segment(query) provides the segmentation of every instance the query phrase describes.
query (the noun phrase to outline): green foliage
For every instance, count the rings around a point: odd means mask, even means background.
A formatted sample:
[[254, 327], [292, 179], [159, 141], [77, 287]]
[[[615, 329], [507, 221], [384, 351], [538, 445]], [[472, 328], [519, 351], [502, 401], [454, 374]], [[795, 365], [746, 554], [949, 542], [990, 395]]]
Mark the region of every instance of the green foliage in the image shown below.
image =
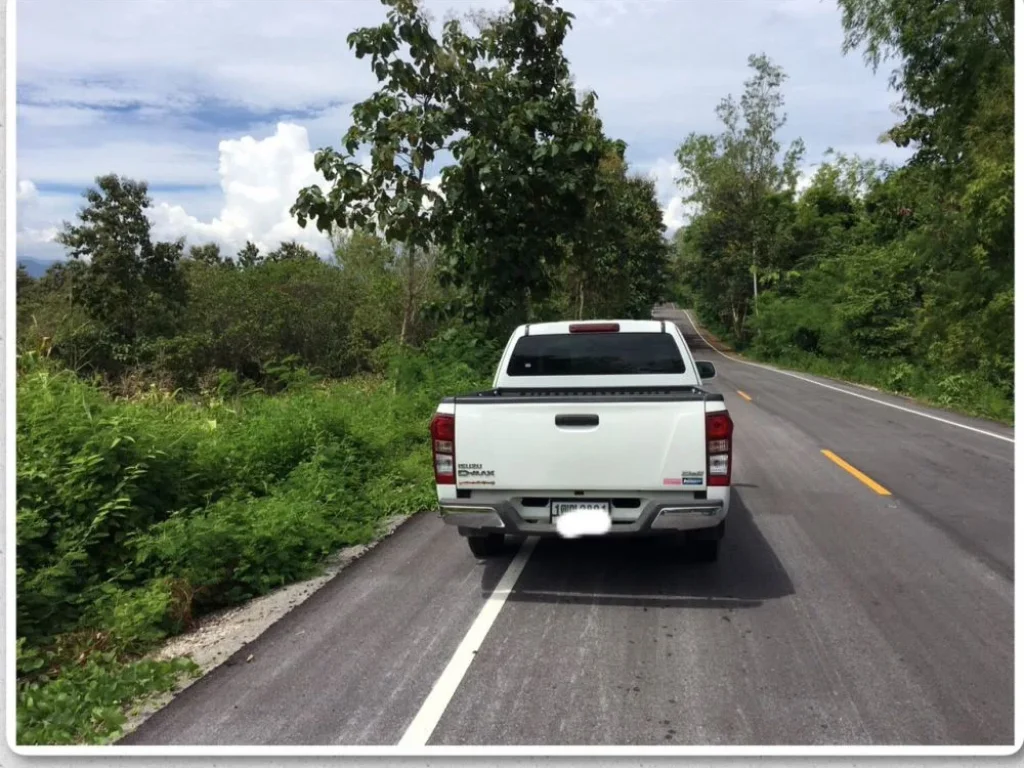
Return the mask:
[[[845, 33], [844, 53], [863, 47], [865, 59], [875, 70], [883, 61], [895, 58], [900, 62], [889, 78], [893, 88], [901, 92], [902, 98], [898, 108], [903, 121], [890, 131], [891, 138], [900, 146], [915, 145], [918, 163], [954, 163], [973, 138], [972, 128], [992, 97], [1005, 98], [1007, 85], [1012, 89], [1014, 16], [1012, 0], [972, 0], [968, 2], [921, 3], [914, 0], [839, 0]], [[1012, 131], [1005, 139], [1012, 143]]]
[[[859, 380], [918, 396], [936, 404], [1007, 420], [1012, 419], [1013, 381], [1013, 110], [1012, 11], [1005, 0], [983, 0], [977, 3], [920, 3], [909, 0], [841, 0], [848, 51], [864, 45], [866, 59], [875, 66], [889, 57], [900, 60], [891, 82], [901, 92], [900, 121], [888, 138], [916, 150], [911, 162], [899, 170], [830, 152], [807, 188], [792, 202], [782, 199], [776, 207], [743, 209], [743, 190], [755, 187], [756, 171], [725, 162], [733, 142], [728, 108], [719, 112], [728, 128], [721, 138], [693, 137], [679, 150], [685, 176], [695, 187], [699, 213], [677, 240], [675, 271], [681, 284], [677, 296], [687, 295], [706, 321], [726, 329], [733, 342], [759, 358], [799, 363], [808, 370], [843, 371]], [[753, 263], [746, 249], [758, 230], [774, 232], [773, 256], [758, 268], [760, 295], [751, 320], [748, 311], [753, 284], [742, 268]]]
[[269, 389], [278, 389], [281, 383], [270, 372], [291, 356], [297, 356], [304, 366], [325, 376], [343, 376], [362, 367], [358, 349], [351, 348], [351, 325], [358, 299], [358, 286], [339, 269], [316, 258], [271, 258], [243, 269], [225, 269], [197, 262], [185, 265], [190, 297], [183, 321], [187, 331], [159, 345], [154, 365], [170, 374], [175, 385], [195, 388], [205, 373], [224, 369]]
[[[389, 242], [401, 242], [405, 292], [401, 342], [419, 309], [438, 300], [424, 301], [417, 287], [417, 259], [433, 246], [443, 247], [443, 258], [437, 265], [438, 278], [447, 291], [441, 313], [489, 325], [496, 334], [531, 316], [556, 290], [566, 244], [581, 235], [589, 204], [600, 195], [596, 168], [606, 145], [592, 94], [578, 100], [562, 47], [572, 16], [547, 0], [515, 0], [507, 13], [479, 19], [477, 34], [468, 33], [457, 19], [446, 22], [440, 40], [432, 34], [424, 14], [412, 0], [383, 0], [389, 9], [386, 23], [351, 33], [348, 42], [359, 58], [368, 57], [381, 89], [353, 109], [353, 124], [344, 140], [344, 154], [328, 148], [317, 153], [316, 166], [333, 186], [326, 195], [317, 186], [303, 189], [293, 210], [302, 224], [313, 220], [322, 231], [372, 226]], [[441, 170], [439, 191], [423, 183], [425, 168], [443, 149], [456, 161]], [[365, 170], [355, 159], [358, 149], [370, 147], [370, 168]]]
[[112, 653], [91, 655], [84, 663], [67, 666], [56, 679], [23, 683], [17, 687], [17, 742], [23, 745], [40, 745], [107, 744], [119, 737], [127, 718], [123, 709], [127, 703], [146, 695], [172, 691], [183, 676], [198, 676], [198, 667], [186, 658], [164, 661], [144, 660], [126, 665], [119, 663]]
[[625, 145], [621, 142], [606, 142], [606, 153], [599, 166], [596, 192], [589, 203], [584, 224], [575, 237], [567, 236], [564, 240], [566, 251], [558, 279], [559, 286], [545, 314], [559, 318], [614, 317], [647, 317], [654, 305], [665, 297], [669, 278], [669, 248], [664, 238], [664, 224], [653, 181], [629, 173], [624, 157]]
[[[96, 604], [109, 604], [109, 590], [148, 585], [151, 579], [185, 579], [194, 589], [207, 588], [206, 602], [234, 602], [306, 573], [327, 551], [372, 537], [379, 513], [360, 497], [365, 484], [397, 470], [393, 462], [422, 447], [424, 426], [441, 395], [480, 384], [482, 367], [493, 365], [495, 347], [464, 342], [451, 335], [424, 353], [398, 352], [389, 363], [393, 386], [371, 379], [306, 388], [285, 396], [252, 395], [238, 401], [116, 402], [91, 384], [42, 363], [29, 363], [19, 378], [18, 467], [18, 634], [38, 645], [78, 628]], [[414, 479], [425, 485], [412, 491], [415, 504], [429, 503], [429, 460]], [[157, 592], [133, 597], [157, 605]], [[466, 346], [457, 358], [451, 347]]]
[[676, 155], [682, 171], [680, 182], [690, 189], [685, 201], [696, 206], [699, 214], [687, 229], [683, 242], [692, 271], [694, 293], [719, 322], [726, 324], [737, 339], [744, 341], [748, 316], [757, 312], [756, 293], [765, 278], [771, 283], [791, 266], [785, 258], [793, 212], [792, 197], [804, 144], [797, 139], [784, 154], [776, 136], [785, 123], [781, 87], [786, 75], [764, 55], [750, 57], [751, 74], [738, 105], [731, 96], [723, 99], [716, 111], [725, 129], [719, 136], [690, 134], [680, 146]]
[[573, 17], [551, 2], [515, 0], [507, 12], [483, 21], [478, 37], [459, 36], [450, 24], [446, 31], [466, 63], [459, 70], [467, 73], [460, 85], [458, 136], [449, 146], [457, 163], [442, 170], [443, 205], [438, 207], [438, 225], [449, 248], [449, 259], [441, 273], [444, 284], [452, 286], [461, 298], [462, 317], [487, 323], [497, 334], [526, 319], [556, 290], [555, 273], [566, 252], [565, 245], [584, 233], [589, 203], [601, 192], [597, 181], [599, 161], [605, 153], [605, 141], [592, 92], [578, 97], [562, 47]]
[[257, 266], [262, 263], [265, 257], [254, 243], [247, 241], [245, 245], [239, 252], [236, 260], [239, 267], [243, 269], [247, 269]]
[[[399, 338], [404, 316], [403, 288], [398, 255], [394, 246], [390, 246], [375, 236], [363, 230], [357, 230], [346, 234], [336, 234], [334, 238], [334, 260], [357, 300], [353, 304], [353, 312], [350, 319], [349, 342], [352, 356], [358, 360], [372, 360], [376, 349], [390, 340]], [[431, 274], [418, 274], [417, 293], [426, 298], [431, 294]], [[419, 342], [426, 329], [421, 321], [407, 329], [407, 336], [415, 342]], [[375, 363], [371, 362], [369, 367], [376, 369]]]
[[[315, 574], [326, 556], [341, 547], [373, 540], [388, 517], [435, 506], [426, 425], [442, 395], [483, 387], [497, 356], [496, 345], [454, 328], [419, 352], [398, 345], [380, 349], [376, 364], [390, 375], [294, 386], [274, 397], [258, 392], [231, 399], [215, 395], [185, 399], [148, 394], [121, 400], [36, 355], [21, 356], [18, 383], [17, 629], [19, 640], [19, 738], [26, 743], [98, 740], [111, 736], [122, 721], [116, 713], [127, 699], [171, 686], [173, 668], [148, 663], [120, 667], [166, 637], [189, 627], [200, 614], [265, 593], [286, 583]], [[67, 696], [83, 696], [92, 706], [53, 718], [53, 707]]]
[[313, 251], [300, 244], [293, 239], [292, 241], [283, 242], [278, 248], [268, 253], [266, 257], [267, 261], [273, 262], [292, 261], [314, 261], [319, 260], [319, 256]]
[[215, 243], [209, 243], [204, 245], [190, 247], [188, 253], [188, 259], [206, 264], [212, 266], [224, 266], [229, 267], [235, 264], [229, 260], [223, 258], [219, 246]]
[[80, 269], [71, 291], [93, 320], [110, 333], [116, 341], [129, 345], [140, 337], [165, 335], [173, 330], [178, 312], [185, 299], [185, 289], [178, 267], [185, 241], [153, 243], [150, 236], [150, 224], [145, 212], [151, 204], [146, 183], [111, 175], [96, 178], [97, 188], [88, 189], [84, 195], [88, 204], [78, 212], [78, 225], [66, 224], [56, 240], [66, 247], [73, 258], [87, 260], [84, 269]]

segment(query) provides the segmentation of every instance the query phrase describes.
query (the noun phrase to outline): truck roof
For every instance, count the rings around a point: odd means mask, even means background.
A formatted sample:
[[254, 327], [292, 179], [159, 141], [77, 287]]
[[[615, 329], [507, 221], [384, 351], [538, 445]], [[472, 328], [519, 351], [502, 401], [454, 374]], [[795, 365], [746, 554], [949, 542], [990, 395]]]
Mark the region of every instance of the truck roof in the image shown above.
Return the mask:
[[519, 326], [515, 335], [525, 332], [531, 335], [569, 334], [570, 325], [583, 324], [617, 323], [621, 333], [659, 333], [665, 331], [665, 321], [657, 320], [598, 320], [546, 322]]

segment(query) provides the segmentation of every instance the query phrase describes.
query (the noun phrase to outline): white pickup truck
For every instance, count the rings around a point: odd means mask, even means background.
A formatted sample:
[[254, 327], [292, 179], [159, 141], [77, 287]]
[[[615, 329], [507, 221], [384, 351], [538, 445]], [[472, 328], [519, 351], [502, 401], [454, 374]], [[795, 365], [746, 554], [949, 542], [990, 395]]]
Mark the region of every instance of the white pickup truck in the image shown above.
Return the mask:
[[716, 561], [730, 502], [733, 426], [722, 395], [704, 390], [702, 381], [715, 376], [713, 363], [695, 361], [676, 324], [658, 319], [544, 323], [520, 326], [514, 331], [500, 359], [492, 389], [443, 399], [430, 424], [436, 485], [441, 518], [467, 538], [471, 552], [481, 558], [501, 551], [505, 535], [565, 536], [559, 518], [582, 511], [604, 517], [606, 535], [684, 534], [699, 560]]

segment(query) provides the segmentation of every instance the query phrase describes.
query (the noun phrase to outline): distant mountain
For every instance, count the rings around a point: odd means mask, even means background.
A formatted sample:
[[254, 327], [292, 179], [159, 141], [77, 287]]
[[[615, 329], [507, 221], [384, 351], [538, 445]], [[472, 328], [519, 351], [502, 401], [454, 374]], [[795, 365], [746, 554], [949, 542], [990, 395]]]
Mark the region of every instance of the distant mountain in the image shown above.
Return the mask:
[[34, 278], [38, 278], [42, 276], [50, 266], [56, 262], [52, 260], [46, 260], [23, 257], [17, 258], [17, 264], [24, 267], [30, 276]]

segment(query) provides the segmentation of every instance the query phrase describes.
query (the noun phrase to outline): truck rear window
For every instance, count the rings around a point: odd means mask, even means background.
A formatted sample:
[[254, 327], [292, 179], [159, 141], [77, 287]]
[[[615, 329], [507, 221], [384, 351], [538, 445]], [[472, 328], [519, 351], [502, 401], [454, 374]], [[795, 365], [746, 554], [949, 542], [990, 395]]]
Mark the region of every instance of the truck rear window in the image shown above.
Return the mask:
[[507, 374], [511, 376], [585, 376], [659, 374], [681, 374], [685, 372], [684, 361], [673, 338], [667, 333], [627, 333], [560, 334], [525, 336], [516, 343], [508, 365]]

